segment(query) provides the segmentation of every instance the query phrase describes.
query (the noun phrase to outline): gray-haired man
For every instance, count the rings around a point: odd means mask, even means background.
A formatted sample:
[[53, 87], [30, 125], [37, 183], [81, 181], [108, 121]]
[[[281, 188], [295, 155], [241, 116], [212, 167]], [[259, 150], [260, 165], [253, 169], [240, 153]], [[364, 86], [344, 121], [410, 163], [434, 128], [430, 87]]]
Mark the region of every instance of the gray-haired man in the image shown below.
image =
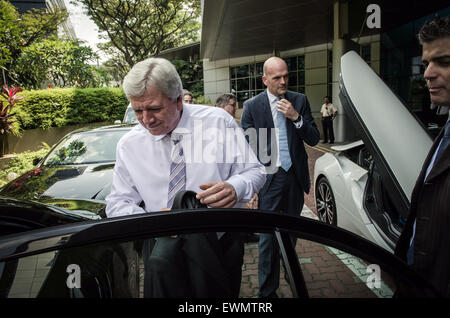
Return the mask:
[[[234, 120], [224, 112], [217, 108], [183, 103], [183, 92], [180, 78], [174, 66], [167, 60], [160, 58], [150, 58], [136, 64], [124, 79], [123, 88], [136, 114], [139, 123], [118, 142], [111, 194], [106, 198], [107, 203], [106, 214], [111, 217], [158, 211], [171, 208], [175, 193], [184, 190], [191, 190], [198, 193], [197, 197], [202, 203], [212, 207], [230, 208], [249, 201], [265, 181], [264, 169], [249, 147], [241, 130]], [[230, 293], [215, 294], [214, 286], [206, 286], [200, 293], [186, 295], [179, 287], [180, 283], [176, 279], [177, 275], [170, 273], [164, 277], [160, 272], [164, 273], [164, 268], [160, 268], [153, 278], [166, 285], [163, 293], [146, 294], [155, 297], [191, 297], [237, 296], [239, 292], [243, 251], [243, 246], [234, 240], [227, 240], [227, 235], [232, 233], [226, 233], [219, 241], [222, 245], [223, 253], [228, 256], [223, 266], [230, 277]], [[233, 147], [225, 147], [225, 143], [219, 143], [210, 139], [216, 134], [228, 137]], [[243, 154], [248, 154], [248, 158], [242, 162]], [[202, 153], [206, 145], [209, 152]], [[231, 135], [225, 131], [234, 131]], [[186, 269], [180, 266], [180, 271]], [[211, 145], [215, 151], [211, 152]]]

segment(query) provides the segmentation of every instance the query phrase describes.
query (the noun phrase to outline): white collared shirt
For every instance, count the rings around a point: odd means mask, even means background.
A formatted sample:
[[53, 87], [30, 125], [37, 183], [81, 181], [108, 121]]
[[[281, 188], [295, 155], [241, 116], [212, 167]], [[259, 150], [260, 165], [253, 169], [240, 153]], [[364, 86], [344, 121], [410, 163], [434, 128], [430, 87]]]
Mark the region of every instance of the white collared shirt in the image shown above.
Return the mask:
[[[184, 135], [181, 141], [186, 163], [186, 190], [201, 192], [200, 185], [209, 182], [225, 181], [233, 185], [237, 195], [237, 207], [250, 200], [254, 193], [258, 192], [265, 182], [265, 168], [258, 160], [248, 144], [242, 131], [235, 121], [227, 112], [220, 108], [189, 104], [184, 104], [181, 118], [177, 126], [172, 132], [172, 139], [180, 135]], [[108, 217], [120, 216], [147, 212], [160, 211], [167, 206], [171, 156], [173, 143], [167, 135], [154, 136], [145, 128], [141, 124], [137, 124], [133, 129], [121, 138], [117, 145], [116, 158], [111, 192], [106, 198], [107, 203], [106, 212]], [[145, 205], [145, 210], [138, 206], [142, 200]]]
[[[279, 150], [279, 128], [277, 122], [277, 111], [278, 113], [277, 106], [277, 97], [272, 94], [267, 90], [266, 90], [268, 97], [272, 115], [274, 126], [275, 128], [276, 140], [278, 147], [278, 152]], [[293, 123], [297, 129], [302, 127], [303, 123], [303, 119], [301, 117], [301, 119], [298, 123]], [[281, 166], [280, 156], [277, 156], [276, 168]]]

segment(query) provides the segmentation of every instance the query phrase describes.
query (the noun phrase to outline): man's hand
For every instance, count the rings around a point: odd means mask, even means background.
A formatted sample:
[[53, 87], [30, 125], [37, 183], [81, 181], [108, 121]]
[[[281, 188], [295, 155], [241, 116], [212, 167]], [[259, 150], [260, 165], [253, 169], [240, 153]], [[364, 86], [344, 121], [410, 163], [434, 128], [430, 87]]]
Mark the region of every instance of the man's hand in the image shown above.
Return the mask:
[[277, 102], [277, 110], [281, 112], [287, 118], [293, 121], [297, 119], [299, 115], [299, 114], [295, 109], [291, 103], [287, 100], [284, 98]]
[[228, 208], [232, 207], [236, 204], [237, 200], [237, 196], [234, 187], [230, 184], [226, 182], [212, 182], [200, 185], [199, 188], [206, 191], [197, 194], [196, 198], [200, 200], [201, 203], [216, 208]]

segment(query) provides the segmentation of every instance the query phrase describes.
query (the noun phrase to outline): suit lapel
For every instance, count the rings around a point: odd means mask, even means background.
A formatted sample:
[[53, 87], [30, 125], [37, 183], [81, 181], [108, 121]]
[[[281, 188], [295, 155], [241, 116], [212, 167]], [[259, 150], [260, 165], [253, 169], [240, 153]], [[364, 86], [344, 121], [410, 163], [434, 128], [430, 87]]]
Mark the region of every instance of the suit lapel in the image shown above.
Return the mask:
[[275, 127], [274, 124], [271, 110], [269, 102], [269, 97], [268, 99], [267, 91], [264, 91], [261, 95], [261, 103], [262, 107], [263, 117], [266, 122], [262, 127], [273, 128]]
[[[427, 181], [429, 181], [433, 179], [445, 171], [450, 167], [450, 147], [447, 147], [440, 157], [434, 164], [426, 180]], [[432, 148], [430, 160], [428, 160], [428, 162], [430, 161], [440, 142], [443, 137], [444, 133], [444, 127], [441, 131]]]

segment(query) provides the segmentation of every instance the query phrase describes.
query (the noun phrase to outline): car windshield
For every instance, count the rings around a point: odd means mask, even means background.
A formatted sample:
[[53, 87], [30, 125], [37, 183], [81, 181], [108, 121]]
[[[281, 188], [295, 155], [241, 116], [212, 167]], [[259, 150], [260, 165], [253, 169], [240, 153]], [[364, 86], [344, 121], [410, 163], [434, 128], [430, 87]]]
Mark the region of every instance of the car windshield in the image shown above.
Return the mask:
[[115, 130], [111, 131], [84, 132], [72, 134], [68, 136], [51, 151], [44, 162], [44, 166], [50, 166], [78, 164], [101, 163], [115, 161], [115, 154], [117, 142], [128, 130]]
[[138, 121], [135, 114], [134, 110], [130, 107], [129, 106], [126, 110], [124, 118], [123, 123], [137, 123]]

